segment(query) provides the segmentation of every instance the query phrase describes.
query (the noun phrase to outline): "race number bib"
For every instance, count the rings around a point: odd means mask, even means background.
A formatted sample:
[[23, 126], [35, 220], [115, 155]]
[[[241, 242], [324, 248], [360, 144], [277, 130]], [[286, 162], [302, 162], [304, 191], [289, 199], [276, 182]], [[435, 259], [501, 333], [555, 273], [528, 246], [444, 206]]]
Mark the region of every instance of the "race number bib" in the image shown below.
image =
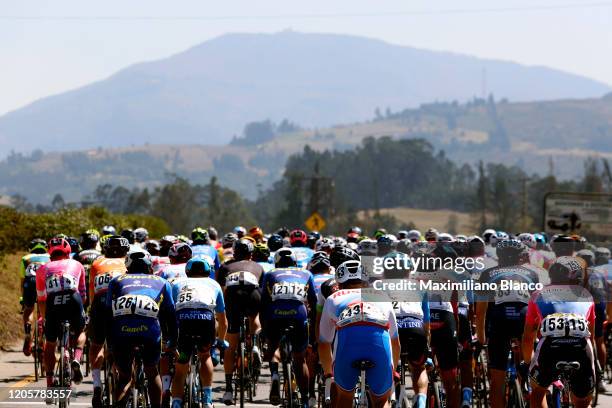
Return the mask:
[[187, 309], [187, 308], [200, 309], [204, 308], [213, 311], [216, 306], [216, 300], [213, 292], [205, 288], [197, 287], [183, 286], [178, 295], [176, 303], [176, 310]]
[[108, 286], [110, 282], [113, 278], [122, 274], [122, 272], [118, 271], [112, 271], [97, 275], [94, 279], [94, 294], [98, 294], [106, 290], [107, 290]]
[[133, 315], [137, 315], [145, 317], [151, 317], [156, 318], [159, 312], [159, 308], [156, 302], [150, 297], [142, 295], [123, 295], [113, 301], [112, 309], [113, 311], [113, 316]]
[[240, 271], [238, 272], [234, 272], [228, 275], [226, 279], [226, 286], [230, 286], [245, 285], [243, 284], [257, 286], [259, 283], [257, 277], [253, 274], [247, 271]]
[[272, 292], [271, 296], [273, 301], [280, 300], [294, 300], [303, 301], [307, 296], [306, 284], [302, 283], [294, 282], [278, 282], [273, 285]]
[[68, 275], [52, 275], [46, 278], [46, 287], [47, 293], [53, 293], [68, 290], [77, 290], [77, 282], [75, 277]]
[[495, 291], [494, 302], [495, 300], [495, 304], [514, 302], [519, 302], [527, 304], [529, 301], [530, 295], [529, 291], [525, 290], [519, 290], [509, 289], [503, 290], [499, 289]]
[[35, 277], [36, 275], [36, 271], [44, 264], [38, 263], [31, 263], [26, 267], [25, 272], [25, 276], [31, 276]]
[[357, 323], [370, 323], [385, 327], [388, 325], [388, 317], [377, 307], [371, 303], [358, 302], [350, 305], [343, 309], [338, 317], [337, 326], [342, 327]]
[[540, 332], [543, 337], [590, 337], [590, 333], [588, 328], [588, 324], [585, 318], [579, 315], [568, 313], [556, 313], [547, 316], [542, 322]]

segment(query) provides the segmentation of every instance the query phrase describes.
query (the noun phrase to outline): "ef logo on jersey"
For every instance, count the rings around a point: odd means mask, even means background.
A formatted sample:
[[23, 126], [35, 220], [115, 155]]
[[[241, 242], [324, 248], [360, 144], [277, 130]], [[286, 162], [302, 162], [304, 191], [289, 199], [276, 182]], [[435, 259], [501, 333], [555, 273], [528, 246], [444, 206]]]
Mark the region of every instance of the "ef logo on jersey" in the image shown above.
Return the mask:
[[56, 305], [61, 305], [66, 304], [70, 301], [71, 295], [69, 294], [65, 294], [63, 295], [54, 297], [53, 304]]

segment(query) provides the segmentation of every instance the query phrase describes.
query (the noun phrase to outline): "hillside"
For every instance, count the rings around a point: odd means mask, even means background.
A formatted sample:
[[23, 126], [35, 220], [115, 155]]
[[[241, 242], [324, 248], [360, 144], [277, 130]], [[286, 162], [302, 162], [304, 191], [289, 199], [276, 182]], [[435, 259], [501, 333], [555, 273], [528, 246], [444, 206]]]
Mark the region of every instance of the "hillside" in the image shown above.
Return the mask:
[[437, 100], [467, 100], [481, 92], [482, 73], [486, 70], [488, 90], [497, 96], [519, 101], [598, 97], [611, 90], [610, 86], [582, 77], [543, 67], [529, 67], [509, 62], [482, 59], [445, 52], [436, 52], [388, 44], [382, 41], [344, 35], [308, 34], [286, 31], [275, 34], [229, 34], [211, 40], [168, 58], [134, 65], [96, 83], [58, 95], [45, 98], [0, 117], [0, 158], [11, 151], [28, 152], [38, 148], [48, 151], [62, 151], [150, 144], [193, 144], [222, 145], [239, 133], [247, 122], [269, 118], [278, 121], [286, 117], [307, 127], [321, 127], [357, 121], [371, 116], [376, 107], [397, 109]]
[[251, 198], [280, 178], [287, 158], [307, 145], [316, 150], [346, 150], [358, 145], [364, 137], [389, 135], [399, 138], [424, 138], [457, 162], [473, 164], [480, 160], [518, 166], [530, 173], [547, 174], [550, 161], [558, 178], [567, 179], [582, 174], [584, 157], [595, 155], [612, 159], [612, 96], [599, 99], [567, 100], [525, 103], [512, 103], [477, 100], [466, 104], [443, 103], [424, 105], [419, 108], [395, 112], [372, 121], [315, 129], [308, 129], [276, 134], [268, 141], [254, 145], [243, 139], [231, 145], [220, 146], [200, 145], [147, 145], [108, 149], [95, 149], [64, 153], [54, 152], [45, 154], [39, 151], [29, 155], [13, 154], [0, 162], [0, 195], [22, 194], [31, 201], [49, 203], [58, 191], [69, 201], [79, 200], [98, 185], [106, 183], [131, 187], [149, 187], [161, 184], [172, 174], [185, 176], [195, 183], [204, 183], [215, 174], [222, 184], [232, 188]]

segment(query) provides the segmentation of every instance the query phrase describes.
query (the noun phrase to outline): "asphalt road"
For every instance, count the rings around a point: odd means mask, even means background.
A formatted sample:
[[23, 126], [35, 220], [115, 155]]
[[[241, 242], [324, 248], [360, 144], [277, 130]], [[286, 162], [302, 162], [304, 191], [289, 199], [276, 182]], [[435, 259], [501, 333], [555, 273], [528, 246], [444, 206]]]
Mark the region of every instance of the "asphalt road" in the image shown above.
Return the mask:
[[[43, 398], [36, 401], [15, 399], [16, 390], [31, 389], [42, 389], [46, 386], [44, 378], [35, 383], [33, 371], [33, 358], [23, 356], [19, 344], [10, 350], [0, 353], [0, 408], [9, 407], [15, 407], [46, 406]], [[91, 378], [89, 374], [82, 383], [74, 388], [70, 405], [77, 407], [91, 407], [92, 383]], [[255, 407], [262, 408], [273, 407], [268, 403], [269, 385], [270, 380], [268, 368], [264, 366], [257, 395], [252, 403], [247, 403], [246, 407]], [[213, 381], [213, 391], [214, 403], [217, 408], [226, 406], [220, 401], [224, 390], [224, 378], [222, 367], [218, 366], [215, 370]], [[599, 406], [603, 408], [612, 407], [612, 393], [608, 393], [599, 397]], [[612, 385], [606, 385], [611, 391]]]

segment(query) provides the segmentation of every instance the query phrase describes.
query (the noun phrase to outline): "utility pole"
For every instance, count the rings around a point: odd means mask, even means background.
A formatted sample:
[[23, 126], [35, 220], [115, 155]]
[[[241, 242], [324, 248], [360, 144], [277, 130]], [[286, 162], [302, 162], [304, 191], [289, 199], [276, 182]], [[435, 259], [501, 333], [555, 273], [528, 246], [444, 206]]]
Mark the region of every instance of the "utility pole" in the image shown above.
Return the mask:
[[[314, 167], [314, 172], [312, 176], [304, 178], [309, 184], [309, 210], [310, 214], [316, 212], [320, 213], [323, 212], [324, 207], [321, 202], [325, 199], [327, 202], [331, 196], [330, 192], [332, 184], [332, 178], [320, 175], [320, 164], [318, 160]], [[329, 206], [325, 206], [325, 208], [329, 208]]]

